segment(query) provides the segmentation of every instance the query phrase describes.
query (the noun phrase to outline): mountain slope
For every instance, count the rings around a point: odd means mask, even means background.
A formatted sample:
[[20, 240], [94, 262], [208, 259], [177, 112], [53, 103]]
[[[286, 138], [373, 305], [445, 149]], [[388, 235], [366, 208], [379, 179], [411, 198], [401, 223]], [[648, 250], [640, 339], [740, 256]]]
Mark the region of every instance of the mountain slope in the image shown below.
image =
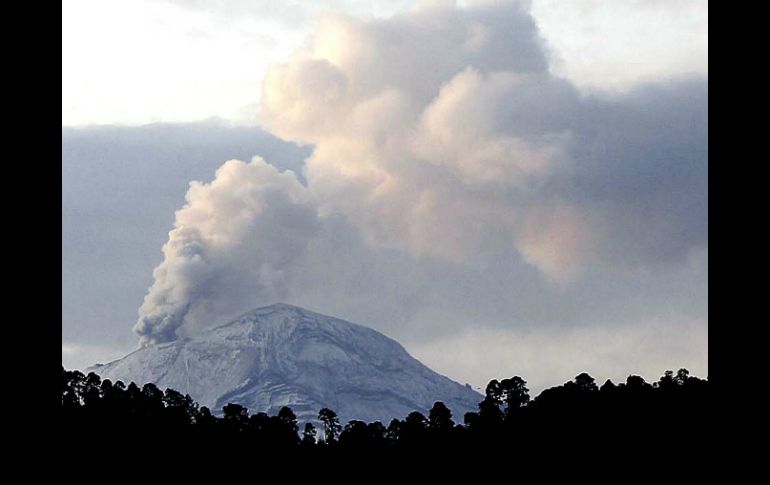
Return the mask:
[[241, 403], [252, 413], [263, 411], [273, 414], [284, 405], [290, 406], [301, 420], [314, 419], [322, 406], [334, 409], [343, 423], [351, 419], [388, 422], [393, 418], [402, 418], [415, 409], [425, 414], [435, 401], [441, 400], [451, 409], [456, 421], [461, 421], [464, 413], [474, 409], [482, 397], [468, 386], [463, 386], [431, 370], [412, 357], [395, 341], [369, 328], [285, 304], [277, 304], [254, 310], [229, 323], [198, 335], [140, 349], [115, 362], [90, 368], [105, 378], [140, 384], [152, 382], [162, 389], [169, 387], [190, 395], [198, 402], [216, 411], [229, 402]]

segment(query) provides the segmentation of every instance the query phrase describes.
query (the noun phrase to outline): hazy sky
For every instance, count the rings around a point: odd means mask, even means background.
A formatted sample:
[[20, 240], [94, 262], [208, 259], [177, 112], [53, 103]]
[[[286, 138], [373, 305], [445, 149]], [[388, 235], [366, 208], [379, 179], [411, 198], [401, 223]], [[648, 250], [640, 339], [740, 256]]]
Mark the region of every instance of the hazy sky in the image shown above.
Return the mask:
[[534, 389], [561, 383], [585, 369], [598, 378], [621, 378], [633, 371], [653, 380], [667, 368], [688, 367], [695, 375], [707, 375], [707, 88], [707, 2], [695, 1], [454, 2], [356, 1], [300, 2], [178, 0], [96, 1], [73, 0], [63, 3], [62, 140], [62, 360], [66, 366], [80, 367], [121, 356], [138, 345], [133, 325], [148, 343], [198, 331], [259, 305], [284, 301], [368, 325], [395, 338], [424, 363], [460, 381], [482, 387], [490, 378], [523, 375]]
[[[319, 12], [336, 11], [383, 17], [407, 9], [417, 2], [406, 0], [348, 1], [192, 0], [69, 0], [63, 4], [62, 44], [62, 124], [66, 126], [111, 123], [135, 124], [164, 121], [191, 121], [216, 116], [244, 123], [255, 123], [262, 78], [269, 63], [285, 59], [311, 35]], [[640, 81], [658, 79], [684, 73], [707, 73], [707, 0], [533, 0], [531, 9], [550, 54], [550, 67], [555, 73], [565, 75], [583, 88], [623, 90]]]

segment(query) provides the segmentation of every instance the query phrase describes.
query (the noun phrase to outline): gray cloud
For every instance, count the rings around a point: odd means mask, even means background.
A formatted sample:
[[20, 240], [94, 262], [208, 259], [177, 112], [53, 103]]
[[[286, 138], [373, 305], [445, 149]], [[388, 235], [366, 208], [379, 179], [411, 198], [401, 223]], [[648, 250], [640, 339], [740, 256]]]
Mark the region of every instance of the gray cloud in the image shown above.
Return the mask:
[[702, 77], [638, 87], [622, 97], [606, 99], [593, 96], [584, 101], [579, 117], [571, 127], [575, 142], [570, 150], [575, 168], [554, 184], [554, 192], [600, 216], [604, 222], [602, 227], [608, 234], [601, 251], [612, 264], [663, 264], [682, 260], [693, 248], [704, 248], [707, 244], [708, 150], [708, 83]]

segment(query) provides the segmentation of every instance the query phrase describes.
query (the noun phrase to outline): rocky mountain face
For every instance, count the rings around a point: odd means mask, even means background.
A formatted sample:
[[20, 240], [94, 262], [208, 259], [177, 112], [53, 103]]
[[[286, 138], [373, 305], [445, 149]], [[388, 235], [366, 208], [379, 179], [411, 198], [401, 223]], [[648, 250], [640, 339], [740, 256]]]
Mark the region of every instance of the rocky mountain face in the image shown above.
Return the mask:
[[248, 408], [250, 413], [262, 411], [274, 414], [283, 406], [290, 406], [301, 421], [315, 419], [320, 408], [327, 407], [337, 412], [343, 424], [349, 420], [380, 421], [386, 425], [393, 418], [403, 419], [408, 413], [416, 410], [426, 414], [435, 401], [442, 401], [452, 410], [455, 421], [461, 422], [464, 413], [475, 409], [482, 396], [473, 390], [433, 371], [409, 355], [399, 343], [370, 328], [284, 304], [277, 304], [251, 311], [229, 323], [194, 336], [139, 349], [119, 360], [89, 368], [104, 378], [142, 384], [152, 382], [162, 389], [169, 387], [190, 395], [199, 403], [218, 413], [226, 403], [238, 403]]

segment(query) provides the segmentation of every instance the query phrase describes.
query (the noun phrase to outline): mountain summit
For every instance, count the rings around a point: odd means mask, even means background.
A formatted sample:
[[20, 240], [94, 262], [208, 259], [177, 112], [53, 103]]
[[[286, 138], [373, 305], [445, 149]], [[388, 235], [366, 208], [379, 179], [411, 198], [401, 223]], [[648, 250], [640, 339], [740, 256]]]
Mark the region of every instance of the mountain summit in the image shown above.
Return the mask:
[[342, 424], [354, 418], [368, 422], [378, 420], [386, 424], [393, 418], [402, 418], [412, 411], [427, 412], [435, 401], [443, 401], [452, 411], [456, 421], [462, 421], [463, 413], [475, 409], [482, 396], [471, 389], [433, 371], [409, 355], [399, 343], [370, 328], [281, 303], [251, 311], [227, 324], [190, 337], [139, 349], [121, 359], [87, 369], [113, 381], [154, 383], [161, 389], [169, 387], [190, 395], [198, 402], [218, 413], [226, 403], [238, 403], [248, 408], [250, 413], [262, 411], [273, 415], [283, 406], [290, 406], [300, 420], [315, 419], [320, 408], [327, 407], [337, 411]]

